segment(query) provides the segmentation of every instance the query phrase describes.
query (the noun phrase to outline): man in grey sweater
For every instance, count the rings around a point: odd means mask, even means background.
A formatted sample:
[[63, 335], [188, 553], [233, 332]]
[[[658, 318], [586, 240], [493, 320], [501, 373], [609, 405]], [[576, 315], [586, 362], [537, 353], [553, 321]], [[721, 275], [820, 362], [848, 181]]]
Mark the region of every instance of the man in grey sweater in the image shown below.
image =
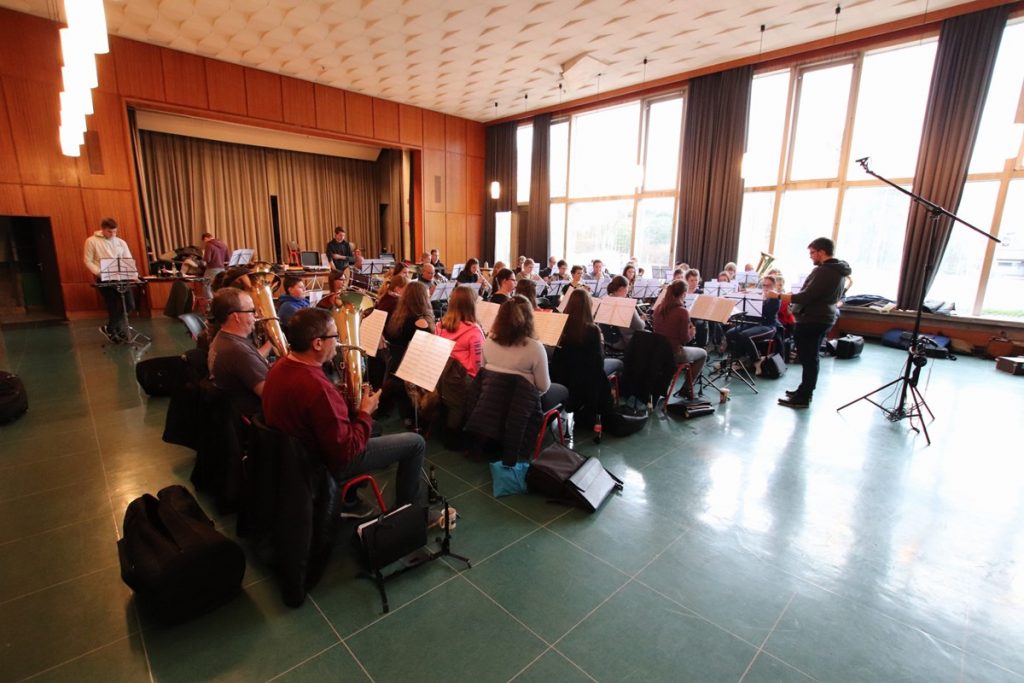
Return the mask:
[[839, 317], [838, 302], [844, 294], [848, 275], [853, 271], [847, 262], [833, 258], [834, 244], [831, 239], [821, 237], [812, 241], [808, 246], [809, 256], [815, 267], [807, 277], [799, 293], [793, 294], [765, 291], [764, 298], [780, 298], [789, 303], [796, 319], [794, 338], [797, 348], [797, 355], [802, 365], [802, 381], [796, 390], [786, 391], [786, 396], [779, 399], [779, 404], [791, 408], [808, 408], [816, 386], [819, 368], [819, 349], [826, 335]]

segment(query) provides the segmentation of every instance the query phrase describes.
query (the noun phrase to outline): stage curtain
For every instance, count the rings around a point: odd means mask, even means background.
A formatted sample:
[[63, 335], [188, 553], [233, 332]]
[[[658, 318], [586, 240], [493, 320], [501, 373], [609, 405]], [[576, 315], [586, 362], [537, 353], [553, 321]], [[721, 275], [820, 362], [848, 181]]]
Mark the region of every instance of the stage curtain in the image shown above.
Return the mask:
[[[477, 258], [493, 264], [495, 243], [495, 211], [515, 211], [517, 204], [516, 184], [517, 172], [517, 125], [514, 121], [490, 126], [486, 130], [485, 167], [484, 190], [485, 194], [483, 223], [482, 252]], [[496, 180], [500, 183], [501, 191], [499, 199], [492, 199], [490, 193], [490, 183]]]
[[345, 227], [347, 238], [354, 248], [360, 248], [366, 257], [380, 254], [379, 201], [376, 164], [373, 162], [280, 150], [266, 150], [268, 170], [271, 176], [273, 194], [277, 194], [282, 246], [286, 250], [289, 242], [296, 242], [302, 250], [323, 251], [328, 241], [333, 238], [335, 226]]
[[531, 180], [527, 219], [524, 232], [520, 233], [520, 253], [536, 260], [538, 264], [536, 270], [546, 267], [549, 245], [550, 223], [550, 173], [549, 166], [551, 113], [535, 116], [532, 123], [533, 133], [531, 164]]
[[738, 68], [694, 79], [688, 85], [680, 183], [680, 202], [676, 248], [676, 263], [684, 261], [706, 274], [717, 273], [725, 263], [735, 259], [738, 246], [744, 183], [741, 174], [742, 158], [744, 154], [752, 75], [752, 66]]
[[[1010, 6], [1001, 6], [944, 21], [940, 32], [912, 191], [955, 214], [960, 203], [991, 77]], [[949, 219], [942, 218], [934, 229], [928, 209], [914, 202], [909, 212], [897, 300], [900, 309], [916, 309], [923, 295], [930, 287], [953, 230], [967, 228], [954, 226]], [[930, 263], [933, 269], [924, 274]]]

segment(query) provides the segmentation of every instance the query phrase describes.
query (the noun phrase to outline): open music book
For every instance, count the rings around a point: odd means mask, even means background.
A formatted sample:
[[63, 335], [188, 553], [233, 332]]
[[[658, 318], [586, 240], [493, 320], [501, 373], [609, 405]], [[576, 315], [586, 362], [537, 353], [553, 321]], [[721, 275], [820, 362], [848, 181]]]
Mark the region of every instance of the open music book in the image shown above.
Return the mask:
[[566, 315], [553, 312], [545, 313], [534, 314], [535, 338], [543, 344], [547, 346], [557, 346], [563, 331], [567, 319]]

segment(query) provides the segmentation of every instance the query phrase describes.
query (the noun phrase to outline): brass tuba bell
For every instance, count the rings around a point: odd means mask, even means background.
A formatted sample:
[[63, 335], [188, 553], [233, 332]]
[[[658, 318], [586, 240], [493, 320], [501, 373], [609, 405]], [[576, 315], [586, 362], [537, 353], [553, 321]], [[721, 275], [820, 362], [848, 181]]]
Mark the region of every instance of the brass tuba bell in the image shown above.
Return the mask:
[[761, 278], [763, 277], [770, 268], [775, 259], [775, 258], [772, 254], [762, 251], [758, 264], [755, 270]]
[[257, 320], [261, 325], [277, 356], [281, 359], [288, 354], [289, 346], [275, 309], [273, 299], [273, 290], [275, 285], [279, 285], [279, 277], [273, 272], [271, 264], [263, 261], [254, 263], [252, 269], [248, 274], [251, 285], [248, 291], [254, 303], [255, 313]]
[[363, 313], [373, 307], [373, 299], [357, 291], [345, 291], [336, 294], [330, 311], [337, 325], [339, 350], [334, 361], [341, 377], [341, 390], [352, 410], [357, 409], [361, 400], [365, 361], [360, 346], [359, 331]]

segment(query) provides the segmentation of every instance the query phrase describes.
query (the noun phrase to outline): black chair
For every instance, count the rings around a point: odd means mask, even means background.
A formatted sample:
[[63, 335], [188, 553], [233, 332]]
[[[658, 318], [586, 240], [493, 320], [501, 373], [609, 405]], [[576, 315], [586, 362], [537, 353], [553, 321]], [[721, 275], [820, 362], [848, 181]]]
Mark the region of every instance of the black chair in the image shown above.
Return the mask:
[[206, 320], [200, 315], [194, 312], [186, 312], [177, 316], [184, 324], [193, 341], [197, 341], [199, 337], [207, 328]]

